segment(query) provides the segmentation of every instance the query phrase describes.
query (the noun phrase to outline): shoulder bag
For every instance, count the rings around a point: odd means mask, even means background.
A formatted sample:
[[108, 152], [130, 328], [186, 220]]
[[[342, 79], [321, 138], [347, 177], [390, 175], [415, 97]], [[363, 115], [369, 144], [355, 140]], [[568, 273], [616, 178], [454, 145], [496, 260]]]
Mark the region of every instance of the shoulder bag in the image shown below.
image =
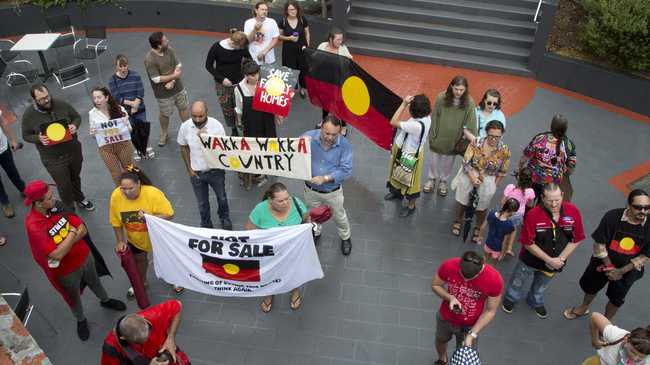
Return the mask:
[[408, 137], [408, 132], [405, 136], [393, 162], [393, 168], [391, 178], [403, 185], [411, 187], [414, 179], [414, 174], [418, 161], [418, 156], [424, 135], [425, 127], [423, 123], [419, 120], [416, 122], [420, 123], [421, 127], [420, 139], [415, 153], [409, 153], [403, 152], [403, 149]]

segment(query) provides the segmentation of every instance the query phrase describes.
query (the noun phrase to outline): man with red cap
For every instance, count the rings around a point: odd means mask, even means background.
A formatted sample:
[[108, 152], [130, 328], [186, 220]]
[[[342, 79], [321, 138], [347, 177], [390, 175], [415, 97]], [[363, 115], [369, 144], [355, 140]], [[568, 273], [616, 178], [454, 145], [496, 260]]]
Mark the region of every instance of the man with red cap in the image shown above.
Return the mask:
[[101, 306], [115, 310], [122, 311], [126, 310], [126, 305], [120, 301], [109, 297], [99, 279], [98, 268], [104, 265], [103, 260], [94, 247], [88, 236], [86, 226], [78, 216], [68, 213], [52, 213], [55, 203], [54, 195], [52, 190], [43, 180], [36, 180], [29, 183], [24, 190], [25, 197], [25, 205], [32, 205], [25, 219], [25, 225], [32, 254], [36, 262], [42, 269], [53, 286], [63, 297], [70, 307], [73, 314], [77, 320], [77, 334], [82, 341], [89, 339], [89, 330], [87, 320], [84, 314], [80, 294], [86, 284], [100, 300]]

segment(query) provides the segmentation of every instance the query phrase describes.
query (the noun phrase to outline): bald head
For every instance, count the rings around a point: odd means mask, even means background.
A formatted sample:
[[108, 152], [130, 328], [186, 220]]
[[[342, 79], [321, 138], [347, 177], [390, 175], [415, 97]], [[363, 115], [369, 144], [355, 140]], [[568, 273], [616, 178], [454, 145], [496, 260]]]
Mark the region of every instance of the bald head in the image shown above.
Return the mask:
[[191, 117], [194, 123], [197, 127], [203, 125], [207, 120], [207, 114], [208, 110], [206, 102], [202, 100], [198, 100], [193, 102], [191, 106]]
[[150, 328], [149, 330], [149, 325], [145, 319], [135, 314], [131, 314], [124, 317], [119, 323], [119, 332], [121, 337], [125, 340], [130, 343], [137, 344], [141, 344], [145, 343], [149, 336]]

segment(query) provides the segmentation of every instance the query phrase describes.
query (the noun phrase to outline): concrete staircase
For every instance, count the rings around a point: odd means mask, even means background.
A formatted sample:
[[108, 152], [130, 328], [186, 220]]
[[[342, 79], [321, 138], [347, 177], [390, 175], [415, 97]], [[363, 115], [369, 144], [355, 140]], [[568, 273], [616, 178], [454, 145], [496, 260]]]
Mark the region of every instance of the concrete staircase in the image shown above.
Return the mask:
[[536, 26], [533, 20], [538, 0], [352, 0], [349, 17], [349, 25], [346, 31], [348, 47], [355, 53], [461, 67], [486, 71], [526, 76], [533, 76], [528, 69], [528, 59], [533, 42]]

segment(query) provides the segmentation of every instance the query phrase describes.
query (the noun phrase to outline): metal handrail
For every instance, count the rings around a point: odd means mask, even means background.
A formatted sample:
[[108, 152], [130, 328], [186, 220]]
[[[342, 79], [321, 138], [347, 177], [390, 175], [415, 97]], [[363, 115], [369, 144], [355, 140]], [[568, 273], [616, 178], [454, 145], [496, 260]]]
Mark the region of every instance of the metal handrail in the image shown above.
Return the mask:
[[538, 3], [534, 17], [533, 21], [536, 23], [539, 23], [538, 18], [540, 11], [543, 0], [539, 0]]

